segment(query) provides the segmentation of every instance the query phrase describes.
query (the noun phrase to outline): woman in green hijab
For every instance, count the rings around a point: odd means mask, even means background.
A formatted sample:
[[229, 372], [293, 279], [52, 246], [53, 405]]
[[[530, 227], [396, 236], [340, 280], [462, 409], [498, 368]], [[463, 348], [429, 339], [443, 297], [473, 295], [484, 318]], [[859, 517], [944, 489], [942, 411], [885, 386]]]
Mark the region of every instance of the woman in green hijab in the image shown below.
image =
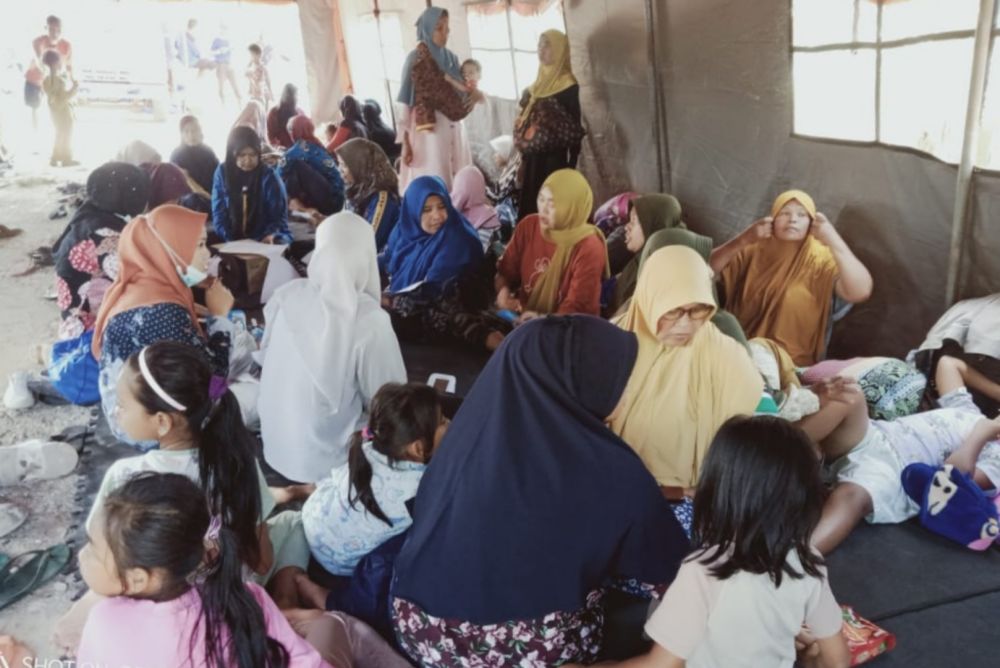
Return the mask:
[[663, 194], [652, 194], [635, 198], [629, 205], [629, 221], [625, 227], [625, 246], [633, 257], [616, 277], [615, 290], [608, 308], [610, 313], [616, 313], [620, 308], [633, 294], [637, 281], [641, 256], [651, 236], [660, 231], [685, 227], [681, 220], [681, 205], [674, 196]]

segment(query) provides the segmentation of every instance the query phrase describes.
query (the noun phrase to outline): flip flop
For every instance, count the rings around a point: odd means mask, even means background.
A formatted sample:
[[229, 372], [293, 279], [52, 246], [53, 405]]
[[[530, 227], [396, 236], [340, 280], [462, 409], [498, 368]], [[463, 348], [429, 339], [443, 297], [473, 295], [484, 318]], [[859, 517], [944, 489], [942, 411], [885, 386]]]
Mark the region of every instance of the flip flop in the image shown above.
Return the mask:
[[49, 441], [44, 441], [35, 439], [9, 446], [0, 446], [0, 485], [12, 485], [35, 480], [47, 480], [62, 477], [72, 472], [77, 465], [78, 453], [71, 444]]
[[20, 235], [22, 232], [22, 230], [18, 228], [10, 228], [4, 225], [0, 225], [0, 239], [5, 239], [14, 237]]
[[[4, 499], [0, 499], [0, 537], [4, 537], [11, 533], [25, 523], [28, 513], [19, 505]], [[0, 564], [1, 569], [4, 564]]]
[[52, 579], [62, 571], [69, 562], [72, 550], [64, 542], [45, 549], [27, 552], [12, 559], [0, 570], [0, 610], [14, 603]]

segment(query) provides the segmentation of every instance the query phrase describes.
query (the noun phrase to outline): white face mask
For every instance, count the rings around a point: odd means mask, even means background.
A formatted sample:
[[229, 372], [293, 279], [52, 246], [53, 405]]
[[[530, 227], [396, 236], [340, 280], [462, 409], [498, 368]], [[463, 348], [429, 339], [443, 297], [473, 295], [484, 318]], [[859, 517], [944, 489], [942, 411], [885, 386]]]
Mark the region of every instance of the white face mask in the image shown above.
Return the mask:
[[207, 279], [209, 274], [191, 264], [185, 264], [179, 256], [155, 229], [148, 219], [145, 219], [148, 227], [164, 248], [173, 261], [175, 270], [186, 287], [191, 288], [201, 283]]

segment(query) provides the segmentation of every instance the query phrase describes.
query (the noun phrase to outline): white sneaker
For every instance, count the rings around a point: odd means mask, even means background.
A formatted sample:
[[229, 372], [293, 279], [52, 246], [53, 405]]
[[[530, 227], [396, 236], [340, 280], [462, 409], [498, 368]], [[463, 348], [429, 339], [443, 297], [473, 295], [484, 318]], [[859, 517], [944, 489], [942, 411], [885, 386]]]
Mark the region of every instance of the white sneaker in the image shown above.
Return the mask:
[[4, 404], [7, 408], [13, 410], [31, 408], [35, 403], [35, 399], [28, 387], [29, 371], [18, 371], [11, 374], [8, 386], [4, 394]]

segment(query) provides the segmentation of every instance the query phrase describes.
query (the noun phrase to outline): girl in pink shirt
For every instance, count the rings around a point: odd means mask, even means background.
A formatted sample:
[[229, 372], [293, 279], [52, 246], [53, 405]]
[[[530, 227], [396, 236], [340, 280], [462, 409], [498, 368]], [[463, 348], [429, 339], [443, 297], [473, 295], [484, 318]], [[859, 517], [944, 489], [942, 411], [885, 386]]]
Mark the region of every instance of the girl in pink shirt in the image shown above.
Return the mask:
[[91, 590], [105, 597], [90, 612], [77, 653], [77, 665], [97, 665], [109, 667], [176, 668], [331, 668], [316, 649], [297, 635], [265, 591], [255, 584], [242, 582], [242, 564], [233, 532], [224, 525], [219, 530], [216, 556], [206, 563], [205, 538], [211, 520], [203, 491], [187, 477], [177, 474], [139, 473], [111, 494], [88, 530], [89, 542], [79, 553], [80, 573]]

